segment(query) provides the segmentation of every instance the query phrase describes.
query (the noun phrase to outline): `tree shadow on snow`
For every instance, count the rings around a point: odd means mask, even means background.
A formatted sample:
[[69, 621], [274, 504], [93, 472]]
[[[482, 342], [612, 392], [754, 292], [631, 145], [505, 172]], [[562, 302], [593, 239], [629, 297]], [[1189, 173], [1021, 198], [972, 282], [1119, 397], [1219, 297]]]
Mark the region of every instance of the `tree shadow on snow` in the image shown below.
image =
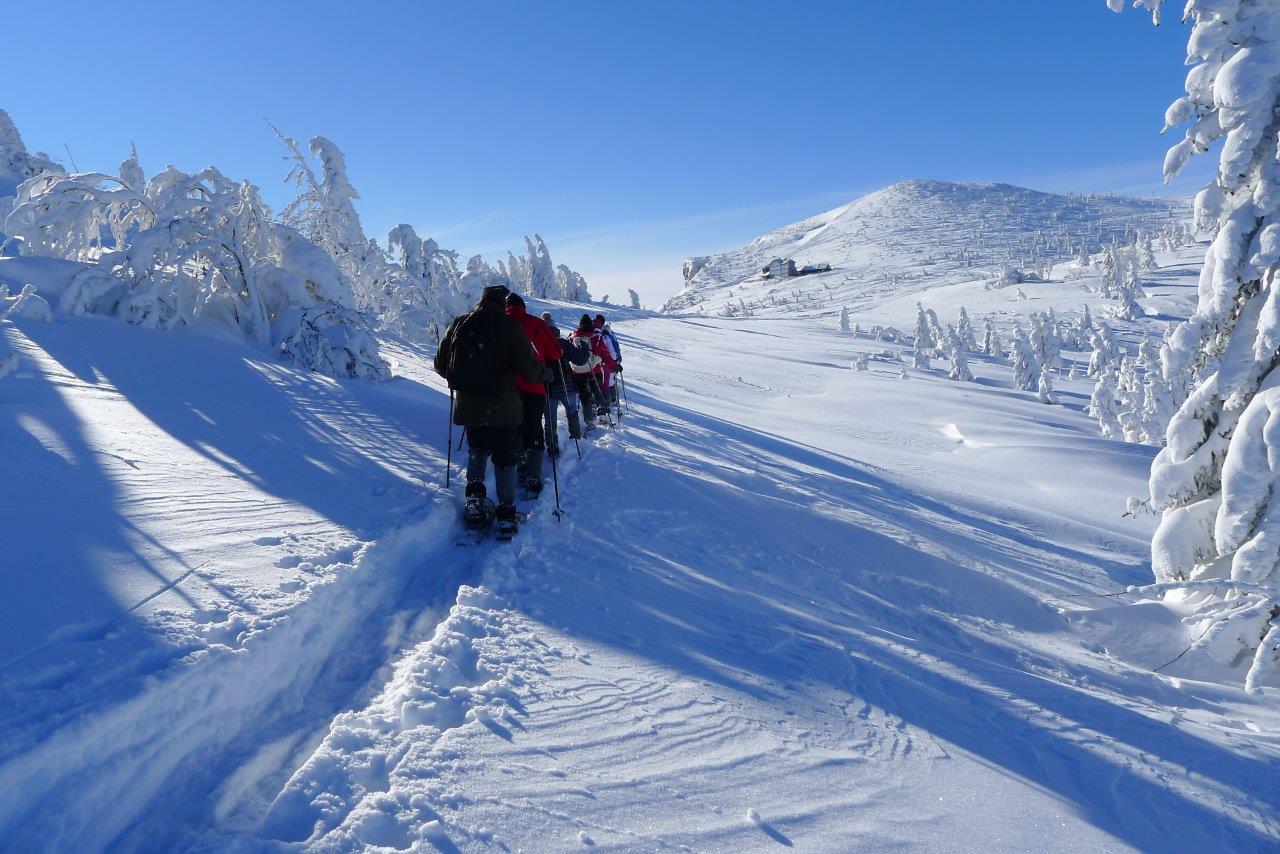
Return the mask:
[[1272, 849], [1276, 840], [1237, 815], [1214, 809], [1200, 793], [1230, 791], [1229, 798], [1273, 831], [1280, 802], [1274, 760], [1241, 753], [1136, 710], [1135, 697], [1159, 709], [1194, 700], [1154, 676], [1040, 654], [1016, 635], [1063, 632], [1064, 622], [1041, 594], [1080, 587], [1082, 569], [1113, 571], [1104, 557], [1045, 542], [1037, 532], [947, 506], [888, 481], [868, 466], [647, 398], [662, 417], [631, 420], [628, 453], [590, 458], [591, 481], [626, 493], [627, 513], [595, 514], [592, 495], [567, 495], [568, 520], [546, 537], [577, 554], [610, 556], [603, 567], [560, 563], [555, 591], [534, 594], [541, 618], [574, 634], [744, 694], [778, 701], [818, 684], [852, 695], [968, 752], [1024, 784], [1049, 791], [1097, 827], [1137, 847]]

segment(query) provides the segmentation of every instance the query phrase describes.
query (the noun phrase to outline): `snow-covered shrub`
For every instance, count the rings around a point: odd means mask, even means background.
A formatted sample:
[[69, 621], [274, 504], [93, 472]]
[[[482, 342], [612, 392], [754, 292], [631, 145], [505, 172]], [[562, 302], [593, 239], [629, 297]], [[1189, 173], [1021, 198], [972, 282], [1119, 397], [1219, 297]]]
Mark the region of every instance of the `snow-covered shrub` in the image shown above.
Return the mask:
[[[1202, 271], [1196, 311], [1173, 332], [1166, 355], [1165, 377], [1176, 382], [1194, 373], [1197, 384], [1168, 425], [1165, 446], [1153, 463], [1150, 484], [1152, 506], [1163, 511], [1162, 520], [1152, 543], [1153, 570], [1160, 581], [1198, 584], [1174, 594], [1194, 615], [1194, 644], [1185, 659], [1243, 668], [1246, 688], [1280, 685], [1280, 444], [1280, 392], [1280, 279], [1280, 176], [1276, 116], [1280, 103], [1280, 5], [1259, 0], [1192, 0], [1185, 11], [1194, 24], [1188, 47], [1187, 93], [1167, 108], [1166, 128], [1189, 123], [1185, 138], [1168, 151], [1164, 173], [1172, 178], [1190, 158], [1222, 139], [1217, 177], [1196, 197], [1196, 226], [1215, 232]], [[1139, 0], [1158, 17], [1162, 0]], [[1108, 0], [1118, 12], [1122, 0]]]
[[31, 319], [47, 322], [52, 320], [52, 312], [51, 307], [47, 301], [37, 293], [34, 285], [27, 284], [4, 312], [4, 318], [9, 319]]
[[[289, 228], [276, 225], [253, 184], [232, 182], [213, 168], [191, 175], [170, 167], [146, 182], [135, 156], [123, 163], [119, 177], [95, 173], [38, 176], [24, 183], [4, 229], [24, 240], [29, 252], [88, 263], [73, 279], [58, 307], [69, 314], [97, 313], [153, 328], [211, 325], [233, 329], [263, 350], [276, 352], [306, 331], [299, 325], [320, 306], [335, 305], [348, 311], [354, 308], [350, 284], [326, 253]], [[353, 326], [347, 340], [361, 348], [359, 365], [378, 365], [378, 370], [335, 371], [336, 361], [315, 347], [289, 351], [300, 366], [342, 377], [388, 375], [374, 343]]]

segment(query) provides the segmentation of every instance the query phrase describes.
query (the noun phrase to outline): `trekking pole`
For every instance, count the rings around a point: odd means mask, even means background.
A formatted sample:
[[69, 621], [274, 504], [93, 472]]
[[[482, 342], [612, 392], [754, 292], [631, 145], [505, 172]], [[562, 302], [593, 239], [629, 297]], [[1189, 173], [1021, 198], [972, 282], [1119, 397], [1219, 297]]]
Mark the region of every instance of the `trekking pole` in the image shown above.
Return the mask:
[[596, 402], [598, 407], [602, 403], [611, 429], [615, 427], [607, 400], [604, 395], [601, 385], [593, 372], [591, 376], [596, 392], [597, 398]]
[[[561, 388], [565, 390], [566, 398], [566, 412], [568, 416], [568, 396], [570, 392], [564, 376], [561, 364], [557, 361], [556, 366], [560, 379]], [[577, 453], [578, 459], [581, 460], [581, 453], [579, 440], [578, 436], [573, 436]], [[556, 427], [557, 435], [557, 445], [558, 443], [558, 426]]]
[[461, 451], [463, 444], [467, 434], [467, 428], [464, 426], [459, 438], [459, 443], [458, 441], [456, 450]]
[[450, 403], [448, 421], [448, 430], [447, 451], [446, 474], [445, 486], [447, 490], [450, 485], [452, 447], [453, 449], [452, 435], [454, 404], [454, 390], [450, 388]]
[[[553, 483], [556, 508], [553, 514], [559, 523], [563, 514], [563, 510], [560, 505], [560, 498], [558, 484], [558, 476], [557, 459], [556, 455], [551, 455], [551, 465], [553, 473]], [[545, 399], [547, 415], [550, 418], [552, 410], [549, 394]]]
[[620, 385], [621, 398], [626, 407], [626, 411], [629, 413], [631, 412], [626, 392], [625, 381], [623, 375], [619, 372], [618, 377]]

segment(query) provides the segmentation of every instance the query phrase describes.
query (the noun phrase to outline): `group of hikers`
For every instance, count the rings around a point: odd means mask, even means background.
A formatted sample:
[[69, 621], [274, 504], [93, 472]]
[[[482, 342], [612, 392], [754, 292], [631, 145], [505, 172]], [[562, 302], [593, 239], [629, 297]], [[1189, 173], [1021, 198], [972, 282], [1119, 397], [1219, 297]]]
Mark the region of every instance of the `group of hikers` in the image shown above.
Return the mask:
[[[620, 347], [604, 316], [583, 314], [575, 330], [563, 336], [549, 311], [539, 317], [529, 314], [524, 299], [501, 284], [486, 287], [475, 310], [454, 319], [441, 340], [434, 363], [436, 371], [447, 380], [451, 393], [451, 423], [464, 428], [468, 449], [464, 520], [468, 528], [485, 530], [495, 523], [500, 540], [514, 536], [522, 519], [515, 506], [517, 486], [522, 487], [526, 498], [538, 498], [543, 488], [544, 455], [560, 456], [558, 412], [565, 410], [570, 438], [577, 441], [597, 428], [597, 421], [612, 423], [610, 405], [617, 405], [622, 368]], [[488, 498], [485, 481], [489, 459], [493, 460], [496, 504]]]

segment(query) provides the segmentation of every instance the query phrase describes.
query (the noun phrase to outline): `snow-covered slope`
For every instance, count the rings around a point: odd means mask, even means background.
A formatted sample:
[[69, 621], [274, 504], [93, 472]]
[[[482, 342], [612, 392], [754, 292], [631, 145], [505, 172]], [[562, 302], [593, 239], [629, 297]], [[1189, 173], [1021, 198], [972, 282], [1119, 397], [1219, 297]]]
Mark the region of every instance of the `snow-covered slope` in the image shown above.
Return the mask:
[[[549, 489], [512, 547], [455, 547], [458, 486], [441, 488], [448, 400], [419, 350], [386, 342], [401, 379], [377, 387], [284, 369], [244, 344], [142, 330], [94, 318], [0, 322], [0, 343], [19, 352], [17, 372], [0, 379], [0, 542], [7, 544], [0, 580], [0, 850], [180, 850], [716, 850], [1271, 850], [1280, 840], [1280, 717], [1271, 688], [1255, 696], [1166, 666], [1188, 642], [1186, 626], [1157, 602], [1122, 607], [1124, 585], [1147, 582], [1151, 517], [1124, 518], [1125, 498], [1142, 493], [1153, 448], [1104, 440], [1082, 409], [1088, 385], [1064, 379], [1059, 407], [1010, 388], [1008, 364], [973, 356], [974, 383], [948, 381], [942, 371], [902, 370], [899, 347], [806, 319], [654, 318], [620, 322], [631, 414], [560, 461], [564, 521], [552, 517]], [[999, 318], [1092, 298], [1074, 281], [1026, 286], [1026, 303], [969, 281], [932, 289], [923, 298], [949, 319], [958, 305]], [[1146, 307], [1175, 316], [1196, 293], [1191, 252], [1161, 259]], [[851, 320], [902, 325], [915, 309], [902, 294]], [[870, 354], [869, 371], [848, 370], [858, 353]]]
[[[716, 314], [745, 303], [756, 316], [820, 316], [872, 306], [888, 297], [986, 277], [1004, 264], [1030, 265], [1071, 259], [1083, 247], [1093, 253], [1113, 239], [1124, 239], [1129, 230], [1153, 231], [1190, 215], [1189, 204], [1179, 200], [1053, 194], [1002, 184], [971, 184], [912, 180], [871, 193], [844, 206], [760, 236], [742, 248], [690, 261], [685, 288], [665, 305], [664, 311]], [[792, 258], [799, 265], [829, 263], [831, 272], [780, 279], [763, 279], [761, 269], [774, 258]]]

